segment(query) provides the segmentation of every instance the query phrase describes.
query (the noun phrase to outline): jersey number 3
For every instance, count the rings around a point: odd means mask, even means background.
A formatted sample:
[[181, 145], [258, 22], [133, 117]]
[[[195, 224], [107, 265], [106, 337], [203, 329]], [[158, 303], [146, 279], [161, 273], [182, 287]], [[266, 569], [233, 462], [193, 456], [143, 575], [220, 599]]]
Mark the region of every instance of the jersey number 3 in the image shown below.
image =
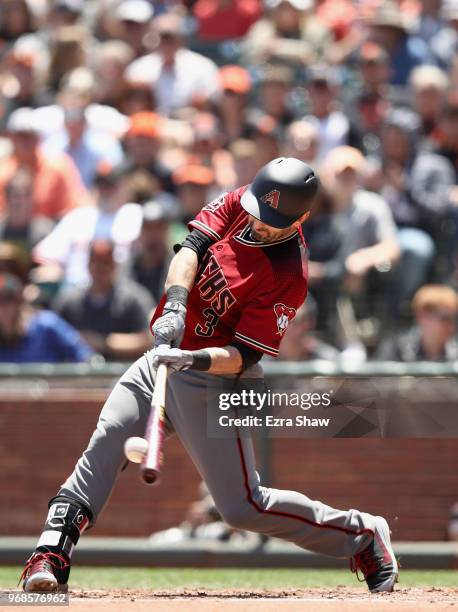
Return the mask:
[[195, 328], [195, 333], [200, 336], [205, 337], [209, 337], [213, 335], [215, 328], [219, 320], [219, 318], [216, 314], [212, 308], [208, 307], [203, 310], [203, 314], [205, 318], [205, 320], [202, 325], [198, 323]]

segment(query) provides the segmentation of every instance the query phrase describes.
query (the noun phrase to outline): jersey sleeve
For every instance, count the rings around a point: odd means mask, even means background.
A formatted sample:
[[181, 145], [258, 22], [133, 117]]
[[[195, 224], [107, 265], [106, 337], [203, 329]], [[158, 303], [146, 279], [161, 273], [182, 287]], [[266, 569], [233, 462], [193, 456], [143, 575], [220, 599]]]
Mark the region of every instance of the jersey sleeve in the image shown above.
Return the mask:
[[220, 195], [220, 196], [204, 206], [198, 215], [188, 225], [189, 230], [198, 229], [212, 239], [213, 243], [222, 239], [230, 226], [233, 220], [238, 213], [237, 203], [239, 199], [236, 192], [227, 192]]
[[236, 329], [235, 339], [257, 350], [272, 356], [278, 356], [280, 343], [289, 324], [295, 316], [297, 311], [304, 301], [307, 293], [307, 286], [305, 280], [286, 284], [280, 282], [273, 292], [263, 294], [246, 305]]

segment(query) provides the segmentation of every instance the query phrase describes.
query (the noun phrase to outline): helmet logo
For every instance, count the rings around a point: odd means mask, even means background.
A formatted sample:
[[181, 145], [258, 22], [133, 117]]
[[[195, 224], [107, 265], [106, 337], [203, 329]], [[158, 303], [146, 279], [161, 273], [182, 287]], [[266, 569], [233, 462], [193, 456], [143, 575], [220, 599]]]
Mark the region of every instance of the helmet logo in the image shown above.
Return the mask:
[[260, 198], [261, 201], [266, 204], [275, 209], [277, 209], [279, 204], [280, 193], [281, 192], [275, 189], [266, 194]]

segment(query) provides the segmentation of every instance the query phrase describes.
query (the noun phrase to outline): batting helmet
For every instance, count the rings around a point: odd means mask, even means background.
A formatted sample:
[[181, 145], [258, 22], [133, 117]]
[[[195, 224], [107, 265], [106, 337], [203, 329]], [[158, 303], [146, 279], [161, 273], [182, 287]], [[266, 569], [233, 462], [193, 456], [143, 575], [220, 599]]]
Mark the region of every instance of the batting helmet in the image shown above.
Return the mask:
[[257, 174], [252, 183], [243, 194], [241, 200], [242, 207], [252, 216], [270, 226], [282, 229], [291, 225], [310, 209], [319, 186], [319, 181], [313, 170], [305, 163], [295, 158], [277, 158], [265, 165]]

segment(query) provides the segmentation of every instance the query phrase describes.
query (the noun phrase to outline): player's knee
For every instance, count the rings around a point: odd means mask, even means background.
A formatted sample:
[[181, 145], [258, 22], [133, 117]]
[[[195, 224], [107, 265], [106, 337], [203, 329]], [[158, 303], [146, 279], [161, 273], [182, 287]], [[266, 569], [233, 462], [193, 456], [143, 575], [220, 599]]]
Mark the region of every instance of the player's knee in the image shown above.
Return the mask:
[[258, 511], [244, 500], [238, 505], [220, 510], [223, 520], [230, 526], [236, 529], [256, 531], [256, 525], [259, 524], [259, 515]]

